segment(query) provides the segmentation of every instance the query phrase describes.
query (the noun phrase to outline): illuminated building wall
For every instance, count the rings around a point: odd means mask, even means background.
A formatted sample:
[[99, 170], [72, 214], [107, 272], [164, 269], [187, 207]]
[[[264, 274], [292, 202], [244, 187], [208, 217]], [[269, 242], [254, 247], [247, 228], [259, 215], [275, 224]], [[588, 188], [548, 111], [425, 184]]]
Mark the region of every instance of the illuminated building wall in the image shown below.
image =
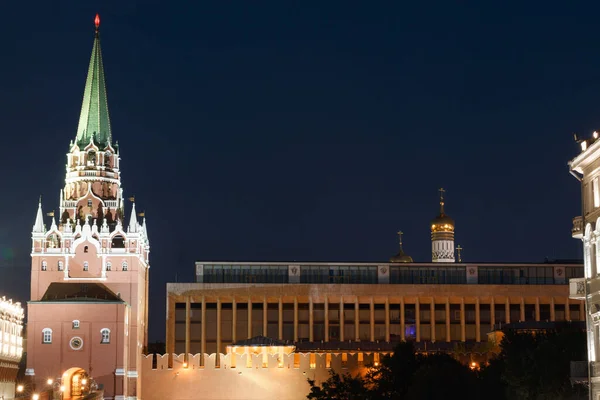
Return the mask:
[[23, 323], [24, 311], [20, 303], [14, 303], [3, 296], [0, 300], [0, 399], [8, 400], [14, 398], [15, 392], [15, 383], [19, 366], [23, 353]]
[[260, 335], [293, 343], [320, 344], [314, 348], [335, 347], [338, 342], [364, 343], [391, 343], [406, 340], [425, 342], [481, 342], [495, 325], [521, 321], [575, 321], [584, 319], [583, 301], [569, 299], [568, 277], [583, 275], [583, 266], [576, 264], [440, 264], [344, 264], [314, 263], [307, 264], [257, 263], [196, 263], [197, 283], [168, 283], [167, 336], [167, 353], [205, 353], [224, 352], [227, 344]]
[[600, 239], [600, 142], [596, 131], [590, 139], [577, 139], [581, 146], [581, 153], [569, 162], [570, 171], [581, 183], [581, 215], [573, 219], [572, 235], [574, 239], [582, 240], [585, 276], [571, 279], [570, 288], [571, 299], [586, 300], [586, 313], [588, 358], [590, 375], [591, 379], [590, 383], [591, 399], [600, 400], [600, 253], [599, 249]]

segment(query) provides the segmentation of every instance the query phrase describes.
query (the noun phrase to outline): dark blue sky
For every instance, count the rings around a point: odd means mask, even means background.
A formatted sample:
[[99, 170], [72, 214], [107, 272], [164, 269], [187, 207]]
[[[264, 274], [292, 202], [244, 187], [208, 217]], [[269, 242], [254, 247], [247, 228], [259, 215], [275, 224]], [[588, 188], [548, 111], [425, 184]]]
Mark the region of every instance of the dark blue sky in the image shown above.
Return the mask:
[[348, 260], [363, 261], [386, 260], [397, 251], [396, 230], [405, 231], [405, 250], [418, 261], [430, 261], [429, 221], [438, 213], [438, 187], [447, 188], [447, 212], [456, 220], [456, 243], [464, 247], [464, 261], [540, 261], [546, 258], [579, 258], [579, 244], [570, 238], [571, 218], [580, 213], [579, 183], [568, 174], [567, 161], [579, 152], [571, 133], [589, 134], [600, 125], [600, 33], [597, 16], [600, 9], [549, 2], [498, 7], [474, 2], [470, 7], [431, 2], [421, 5], [404, 2], [280, 2], [37, 1], [4, 3], [0, 28], [0, 130], [2, 138], [4, 176], [0, 201], [0, 292], [24, 302], [29, 298], [30, 234], [40, 193], [46, 210], [57, 209], [69, 141], [75, 137], [87, 67], [92, 46], [94, 14], [100, 11], [102, 44], [113, 135], [120, 142], [125, 196], [136, 195], [138, 211], [146, 210], [151, 244], [151, 339], [163, 339], [165, 282], [193, 280], [194, 260]]

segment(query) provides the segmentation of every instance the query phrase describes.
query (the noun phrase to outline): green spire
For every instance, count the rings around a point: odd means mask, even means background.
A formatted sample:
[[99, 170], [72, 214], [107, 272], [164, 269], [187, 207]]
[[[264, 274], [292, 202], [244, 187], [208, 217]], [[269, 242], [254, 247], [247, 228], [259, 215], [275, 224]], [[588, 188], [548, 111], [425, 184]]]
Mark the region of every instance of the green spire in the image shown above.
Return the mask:
[[100, 22], [99, 16], [96, 15], [95, 23], [96, 27], [95, 37], [90, 61], [84, 93], [82, 107], [77, 131], [76, 142], [80, 149], [85, 148], [90, 142], [92, 135], [94, 139], [94, 143], [102, 149], [112, 140], [108, 108], [104, 73], [101, 50], [99, 34], [98, 30]]

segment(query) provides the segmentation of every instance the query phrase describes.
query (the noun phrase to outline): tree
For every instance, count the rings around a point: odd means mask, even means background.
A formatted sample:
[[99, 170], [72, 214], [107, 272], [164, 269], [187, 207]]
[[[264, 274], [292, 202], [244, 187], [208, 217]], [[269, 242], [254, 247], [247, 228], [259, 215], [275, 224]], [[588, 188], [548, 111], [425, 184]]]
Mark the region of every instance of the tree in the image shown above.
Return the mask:
[[404, 398], [408, 400], [435, 399], [458, 399], [473, 400], [482, 398], [479, 392], [479, 384], [476, 373], [449, 355], [444, 353], [437, 353], [432, 355], [422, 357], [419, 367], [412, 377], [410, 386], [408, 392]]
[[369, 391], [366, 387], [365, 383], [359, 375], [353, 377], [348, 374], [339, 375], [332, 370], [330, 372], [330, 378], [320, 386], [316, 385], [314, 380], [308, 379], [308, 382], [311, 388], [307, 398], [310, 400], [370, 400]]

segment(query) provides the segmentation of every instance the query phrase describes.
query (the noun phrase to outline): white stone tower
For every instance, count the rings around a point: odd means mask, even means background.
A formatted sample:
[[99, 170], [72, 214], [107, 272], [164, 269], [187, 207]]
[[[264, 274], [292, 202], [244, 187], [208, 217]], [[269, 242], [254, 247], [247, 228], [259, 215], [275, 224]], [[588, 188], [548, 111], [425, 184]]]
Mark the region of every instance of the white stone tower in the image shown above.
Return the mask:
[[454, 249], [454, 220], [444, 213], [444, 196], [445, 190], [440, 187], [440, 213], [436, 218], [431, 221], [432, 258], [432, 262], [455, 262]]

